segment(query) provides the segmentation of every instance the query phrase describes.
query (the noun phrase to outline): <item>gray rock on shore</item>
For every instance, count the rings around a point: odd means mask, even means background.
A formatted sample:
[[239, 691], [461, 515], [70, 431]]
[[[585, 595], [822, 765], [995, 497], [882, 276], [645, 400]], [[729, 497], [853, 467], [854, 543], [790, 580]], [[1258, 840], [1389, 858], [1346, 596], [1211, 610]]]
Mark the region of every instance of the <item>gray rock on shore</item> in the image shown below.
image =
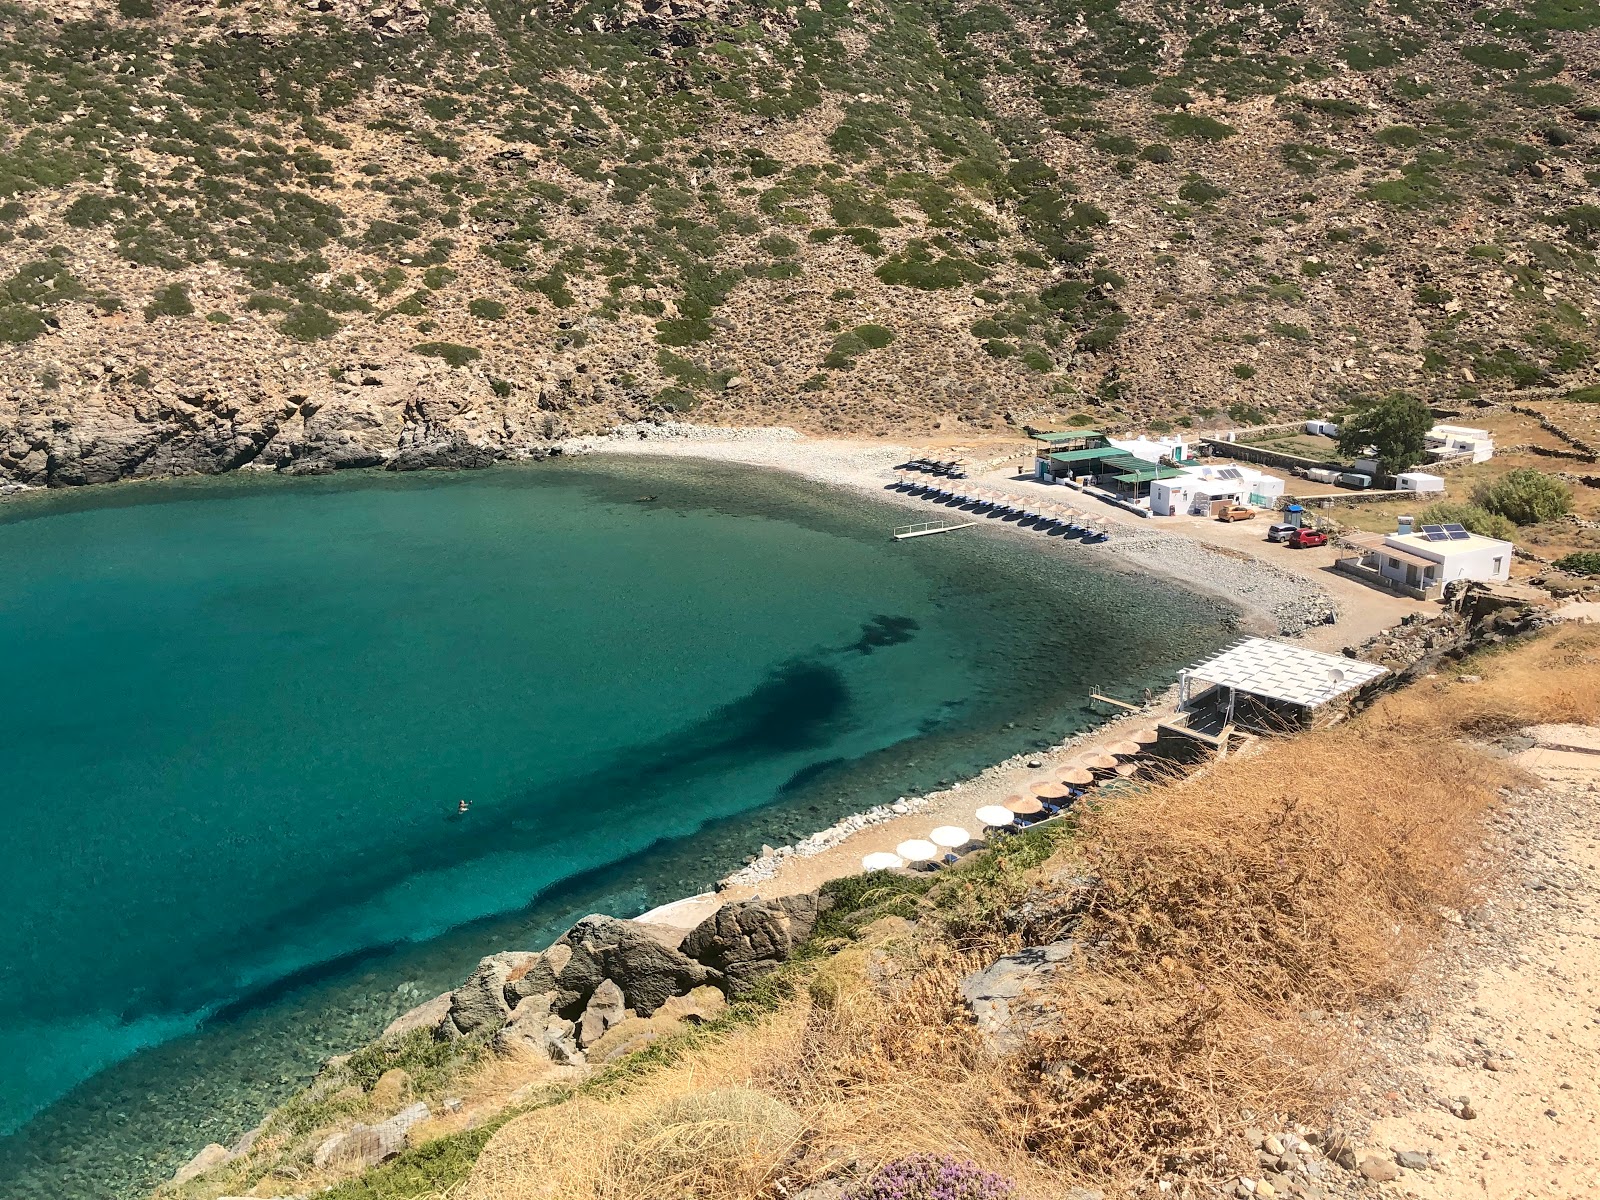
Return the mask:
[[817, 894], [810, 893], [765, 900], [758, 899], [725, 905], [689, 933], [682, 944], [683, 952], [721, 973], [726, 979], [728, 993], [736, 998], [749, 992], [756, 979], [786, 960], [810, 936], [824, 907]]
[[425, 1103], [417, 1102], [387, 1119], [374, 1125], [358, 1123], [349, 1130], [329, 1137], [313, 1152], [313, 1164], [320, 1169], [342, 1166], [373, 1167], [396, 1156], [405, 1148], [407, 1132], [432, 1114]]
[[571, 954], [556, 975], [561, 997], [556, 1008], [565, 1015], [579, 1015], [602, 981], [612, 980], [623, 993], [625, 1006], [646, 1017], [666, 1001], [707, 983], [722, 983], [722, 974], [680, 951], [672, 950], [637, 924], [598, 914], [583, 918], [545, 953], [546, 960], [563, 949]]

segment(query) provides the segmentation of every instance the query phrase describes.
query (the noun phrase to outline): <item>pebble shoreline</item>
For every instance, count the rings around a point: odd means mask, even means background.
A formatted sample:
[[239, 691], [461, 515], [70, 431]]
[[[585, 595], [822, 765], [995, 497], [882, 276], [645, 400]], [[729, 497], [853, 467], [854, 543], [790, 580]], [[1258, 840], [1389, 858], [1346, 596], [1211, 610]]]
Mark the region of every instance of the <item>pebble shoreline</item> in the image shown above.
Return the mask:
[[[739, 428], [671, 423], [622, 425], [604, 435], [574, 439], [562, 445], [563, 454], [622, 453], [696, 458], [784, 470], [824, 484], [858, 491], [925, 512], [930, 505], [908, 494], [883, 490], [895, 466], [915, 454], [910, 448], [891, 444], [855, 446], [820, 444], [787, 427]], [[1272, 627], [1263, 631], [1289, 636], [1338, 616], [1336, 602], [1314, 583], [1258, 559], [1219, 553], [1189, 537], [1153, 531], [1141, 521], [1114, 518], [1111, 506], [1096, 506], [1096, 518], [1113, 533], [1112, 541], [1100, 546], [1073, 546], [1074, 551], [1127, 563], [1213, 596], [1246, 612], [1247, 622]], [[787, 862], [818, 856], [866, 829], [937, 806], [957, 792], [1108, 735], [1108, 727], [1124, 720], [1118, 717], [1068, 738], [1052, 748], [1015, 755], [952, 787], [892, 801], [845, 817], [830, 826], [782, 847], [763, 847], [763, 853], [718, 881], [716, 891], [753, 886], [775, 878]], [[1152, 707], [1170, 706], [1175, 686]], [[1041, 535], [1006, 527], [1013, 536], [1037, 538]]]

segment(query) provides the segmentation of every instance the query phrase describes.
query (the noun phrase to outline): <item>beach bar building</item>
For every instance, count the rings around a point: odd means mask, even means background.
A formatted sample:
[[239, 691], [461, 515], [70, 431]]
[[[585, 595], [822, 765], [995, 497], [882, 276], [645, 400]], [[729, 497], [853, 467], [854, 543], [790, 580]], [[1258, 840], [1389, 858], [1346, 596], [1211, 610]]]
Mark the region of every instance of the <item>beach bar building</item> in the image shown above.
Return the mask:
[[1247, 637], [1179, 674], [1179, 713], [1162, 727], [1164, 731], [1200, 740], [1224, 752], [1237, 729], [1254, 734], [1287, 732], [1332, 723], [1347, 714], [1349, 703], [1362, 690], [1389, 673], [1380, 665], [1317, 651], [1305, 646], [1275, 639]]

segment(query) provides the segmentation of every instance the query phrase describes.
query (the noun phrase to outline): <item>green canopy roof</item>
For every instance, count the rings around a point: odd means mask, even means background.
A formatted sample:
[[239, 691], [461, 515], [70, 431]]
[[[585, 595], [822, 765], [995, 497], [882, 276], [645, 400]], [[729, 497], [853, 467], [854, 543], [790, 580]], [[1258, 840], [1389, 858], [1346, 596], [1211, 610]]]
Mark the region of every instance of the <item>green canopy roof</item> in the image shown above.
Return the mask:
[[1154, 465], [1148, 465], [1143, 468], [1117, 475], [1115, 480], [1122, 483], [1133, 484], [1148, 482], [1160, 479], [1167, 479], [1182, 476], [1185, 472], [1178, 468]]
[[1085, 438], [1098, 438], [1102, 436], [1099, 431], [1086, 429], [1066, 431], [1038, 433], [1031, 435], [1036, 440], [1054, 444]]
[[1056, 452], [1049, 455], [1050, 461], [1066, 464], [1085, 462], [1093, 460], [1103, 460], [1114, 465], [1121, 465], [1121, 460], [1125, 459], [1131, 462], [1138, 462], [1124, 451], [1108, 446], [1101, 446], [1063, 452]]

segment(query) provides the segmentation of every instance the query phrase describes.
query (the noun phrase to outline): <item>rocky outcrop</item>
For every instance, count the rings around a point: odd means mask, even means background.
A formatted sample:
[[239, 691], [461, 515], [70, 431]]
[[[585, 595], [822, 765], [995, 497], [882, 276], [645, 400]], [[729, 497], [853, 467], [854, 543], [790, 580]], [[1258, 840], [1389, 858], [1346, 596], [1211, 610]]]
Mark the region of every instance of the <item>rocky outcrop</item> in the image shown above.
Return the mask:
[[608, 1030], [633, 1014], [627, 1009], [621, 988], [609, 978], [602, 981], [591, 996], [578, 1024], [577, 1041], [580, 1048], [587, 1048], [602, 1037]]
[[565, 1015], [578, 1015], [604, 980], [612, 980], [621, 990], [627, 1007], [640, 1015], [650, 1015], [665, 1001], [707, 983], [722, 983], [723, 974], [683, 952], [670, 949], [636, 923], [597, 915], [584, 918], [546, 952], [546, 962], [564, 953], [566, 959], [556, 976], [559, 991], [557, 1008]]
[[1044, 999], [1052, 979], [1058, 972], [1069, 969], [1077, 951], [1076, 942], [1067, 940], [1042, 946], [1031, 947], [1003, 956], [984, 970], [968, 976], [961, 982], [960, 991], [981, 1032], [1002, 1045], [1014, 1045], [1048, 1021]]
[[229, 1161], [233, 1154], [225, 1147], [215, 1142], [204, 1147], [188, 1162], [175, 1173], [172, 1181], [174, 1185], [180, 1186], [213, 1168]]
[[391, 1117], [374, 1125], [358, 1123], [348, 1130], [329, 1137], [313, 1153], [313, 1164], [320, 1169], [351, 1166], [363, 1168], [375, 1166], [397, 1155], [405, 1148], [407, 1132], [414, 1126], [429, 1118], [431, 1114], [427, 1105], [420, 1102], [407, 1107]]
[[505, 1024], [515, 1002], [508, 998], [508, 987], [514, 976], [522, 978], [540, 957], [530, 952], [509, 952], [484, 958], [468, 981], [452, 993], [447, 1017], [450, 1036], [465, 1036], [482, 1032], [492, 1032]]
[[682, 944], [682, 952], [719, 971], [726, 978], [729, 994], [737, 997], [747, 993], [757, 979], [790, 957], [796, 948], [809, 937], [824, 907], [815, 893], [727, 904], [691, 931]]

